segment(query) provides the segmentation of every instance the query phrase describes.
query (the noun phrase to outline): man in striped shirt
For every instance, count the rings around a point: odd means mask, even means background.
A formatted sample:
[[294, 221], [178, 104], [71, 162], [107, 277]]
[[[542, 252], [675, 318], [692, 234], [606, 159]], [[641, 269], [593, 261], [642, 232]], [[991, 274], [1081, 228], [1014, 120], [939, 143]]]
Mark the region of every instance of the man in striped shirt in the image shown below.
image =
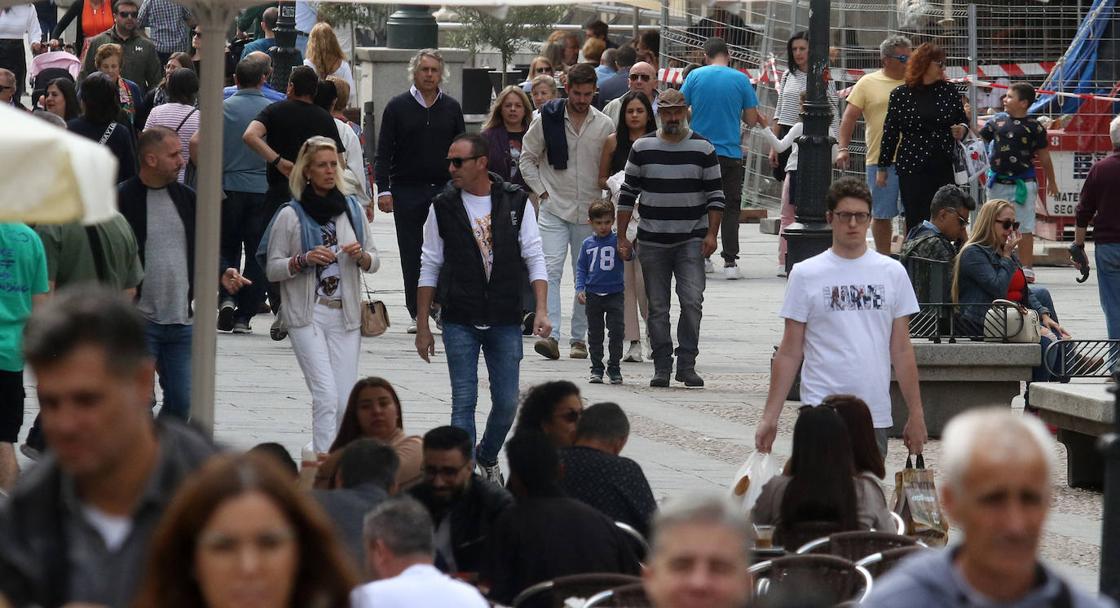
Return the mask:
[[641, 195], [641, 212], [636, 239], [641, 245], [640, 258], [649, 304], [648, 330], [656, 369], [649, 385], [668, 388], [673, 361], [673, 348], [669, 318], [672, 279], [676, 278], [679, 303], [677, 362], [675, 379], [690, 387], [701, 387], [705, 384], [695, 371], [705, 279], [704, 260], [713, 253], [725, 203], [719, 162], [714, 146], [686, 126], [688, 105], [680, 91], [670, 89], [661, 93], [658, 111], [661, 126], [655, 135], [648, 135], [635, 141], [627, 163], [618, 208], [618, 250], [624, 259], [631, 259], [635, 247], [625, 236], [637, 198]]

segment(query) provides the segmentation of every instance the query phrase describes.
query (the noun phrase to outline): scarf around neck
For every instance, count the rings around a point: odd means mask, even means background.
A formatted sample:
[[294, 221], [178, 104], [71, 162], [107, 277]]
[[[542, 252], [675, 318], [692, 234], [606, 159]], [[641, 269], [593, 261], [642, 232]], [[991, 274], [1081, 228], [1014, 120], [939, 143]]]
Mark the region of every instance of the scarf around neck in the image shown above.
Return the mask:
[[308, 215], [320, 225], [324, 225], [346, 211], [347, 207], [346, 199], [337, 188], [333, 188], [323, 196], [318, 195], [312, 185], [306, 185], [299, 199], [300, 204]]

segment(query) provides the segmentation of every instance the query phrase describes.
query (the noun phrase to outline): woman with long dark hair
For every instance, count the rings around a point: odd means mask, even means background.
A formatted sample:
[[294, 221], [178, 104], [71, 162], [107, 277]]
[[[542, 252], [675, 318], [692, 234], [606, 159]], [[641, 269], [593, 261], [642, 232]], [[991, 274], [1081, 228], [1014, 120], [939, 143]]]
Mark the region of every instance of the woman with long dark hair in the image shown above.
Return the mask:
[[78, 92], [78, 97], [81, 107], [81, 114], [67, 123], [67, 130], [107, 146], [118, 159], [117, 183], [130, 179], [136, 173], [136, 155], [132, 132], [129, 126], [117, 121], [121, 111], [118, 99], [118, 93], [115, 83], [105, 74], [92, 74], [82, 82]]
[[316, 135], [303, 144], [288, 178], [292, 199], [276, 212], [262, 241], [267, 279], [280, 284], [284, 304], [279, 315], [288, 328], [293, 349], [312, 397], [312, 449], [319, 454], [327, 453], [338, 432], [341, 411], [345, 411], [352, 388], [356, 382], [360, 352], [361, 296], [361, 273], [377, 272], [379, 259], [364, 212], [342, 177], [339, 153], [333, 140]]
[[[656, 118], [650, 101], [644, 93], [637, 91], [629, 91], [621, 98], [619, 116], [615, 131], [605, 141], [601, 157], [599, 179], [601, 187], [606, 188], [608, 177], [624, 170], [634, 141], [640, 137], [656, 131], [657, 127]], [[641, 332], [638, 320], [639, 313], [644, 322], [648, 316], [648, 304], [640, 265], [635, 254], [630, 260], [624, 260], [624, 317], [625, 339], [630, 344], [624, 358], [625, 362], [643, 362]], [[631, 239], [636, 240], [637, 219], [632, 219], [631, 224], [635, 232]], [[636, 206], [634, 218], [641, 214]]]
[[870, 411], [866, 403], [861, 399], [853, 395], [831, 395], [822, 401], [821, 405], [833, 408], [844, 421], [847, 428], [852, 448], [853, 461], [858, 475], [870, 474], [881, 480], [885, 477], [884, 457], [886, 448], [884, 435], [884, 444], [880, 445], [876, 436]]
[[857, 476], [849, 433], [844, 421], [834, 409], [823, 406], [803, 408], [794, 427], [792, 453], [783, 473], [765, 484], [751, 514], [753, 523], [776, 526], [776, 543], [795, 536], [798, 524], [813, 523], [829, 525], [833, 531], [848, 531], [872, 529], [894, 532], [895, 528], [878, 483], [864, 476]]
[[907, 233], [930, 217], [930, 203], [935, 192], [942, 186], [954, 183], [953, 158], [956, 141], [964, 136], [969, 122], [957, 88], [946, 80], [944, 66], [946, 55], [943, 49], [932, 43], [925, 43], [915, 50], [906, 64], [905, 83], [891, 92], [877, 166], [876, 184], [881, 187], [886, 185], [888, 166], [895, 165], [905, 212]]
[[529, 190], [518, 168], [522, 139], [530, 124], [532, 107], [526, 93], [518, 85], [511, 85], [504, 88], [498, 95], [492, 105], [488, 119], [481, 129], [481, 134], [489, 144], [488, 170], [497, 174], [505, 181], [519, 185], [527, 191]]
[[349, 593], [360, 582], [329, 520], [306, 493], [300, 492], [281, 468], [266, 455], [240, 455], [213, 457], [179, 487], [153, 536], [146, 572], [134, 606], [140, 608], [233, 608], [241, 606], [345, 608], [349, 606]]
[[[806, 75], [808, 71], [809, 42], [807, 31], [800, 31], [791, 36], [787, 42], [787, 69], [781, 80], [781, 86], [776, 105], [772, 130], [778, 139], [783, 138], [795, 124], [801, 121], [801, 99], [806, 90]], [[786, 164], [792, 148], [778, 154], [772, 149], [769, 156], [775, 179], [781, 182], [784, 178]]]
[[542, 383], [531, 388], [526, 395], [520, 409], [514, 430], [515, 434], [524, 430], [529, 430], [543, 432], [557, 448], [569, 447], [574, 443], [576, 429], [583, 410], [583, 401], [578, 387], [573, 382], [561, 380]]
[[152, 109], [169, 102], [169, 97], [167, 91], [168, 80], [174, 71], [180, 68], [195, 69], [190, 54], [183, 52], [173, 52], [164, 66], [164, 76], [158, 86], [146, 93], [142, 107], [137, 113], [135, 122], [138, 130], [143, 130]]
[[48, 84], [42, 102], [44, 109], [60, 117], [65, 121], [69, 121], [79, 116], [80, 108], [73, 79], [65, 77], [52, 79]]
[[339, 431], [330, 448], [330, 456], [320, 466], [316, 476], [315, 487], [333, 488], [334, 475], [343, 448], [358, 439], [367, 438], [375, 439], [392, 447], [400, 460], [396, 478], [397, 485], [403, 490], [419, 482], [422, 477], [422, 438], [414, 435], [406, 435], [404, 431], [402, 407], [396, 391], [388, 380], [378, 377], [366, 377], [357, 382], [350, 393], [346, 409], [342, 416]]

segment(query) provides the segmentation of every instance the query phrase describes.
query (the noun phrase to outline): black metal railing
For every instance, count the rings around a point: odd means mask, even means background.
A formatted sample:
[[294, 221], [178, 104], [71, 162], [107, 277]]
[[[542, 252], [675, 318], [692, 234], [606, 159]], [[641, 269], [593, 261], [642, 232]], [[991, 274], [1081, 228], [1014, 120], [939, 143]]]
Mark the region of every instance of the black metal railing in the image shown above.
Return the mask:
[[1087, 378], [1110, 377], [1120, 356], [1120, 340], [1089, 340], [1073, 339], [1056, 341], [1048, 345], [1044, 353], [1043, 361], [1047, 371], [1059, 381], [1067, 381], [1072, 378]]
[[[1019, 323], [1008, 322], [1007, 309], [1012, 307], [1004, 303], [979, 304], [919, 303], [920, 310], [909, 318], [910, 338], [928, 339], [936, 343], [944, 341], [955, 343], [960, 340], [999, 342], [1009, 342], [1010, 338], [1020, 332], [1025, 318], [1011, 314], [1012, 318], [1019, 318]], [[987, 309], [982, 324], [962, 318], [962, 311], [977, 308]]]

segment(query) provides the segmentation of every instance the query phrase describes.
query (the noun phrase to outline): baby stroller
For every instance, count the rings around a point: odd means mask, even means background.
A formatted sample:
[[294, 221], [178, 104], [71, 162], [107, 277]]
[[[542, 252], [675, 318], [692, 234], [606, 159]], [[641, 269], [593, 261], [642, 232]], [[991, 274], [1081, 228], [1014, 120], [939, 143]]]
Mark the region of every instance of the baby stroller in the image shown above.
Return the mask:
[[47, 86], [51, 81], [57, 78], [68, 78], [75, 82], [81, 68], [81, 61], [74, 55], [65, 51], [49, 51], [35, 56], [31, 62], [29, 73], [32, 80], [31, 102], [33, 108], [38, 107], [40, 98], [45, 95]]

